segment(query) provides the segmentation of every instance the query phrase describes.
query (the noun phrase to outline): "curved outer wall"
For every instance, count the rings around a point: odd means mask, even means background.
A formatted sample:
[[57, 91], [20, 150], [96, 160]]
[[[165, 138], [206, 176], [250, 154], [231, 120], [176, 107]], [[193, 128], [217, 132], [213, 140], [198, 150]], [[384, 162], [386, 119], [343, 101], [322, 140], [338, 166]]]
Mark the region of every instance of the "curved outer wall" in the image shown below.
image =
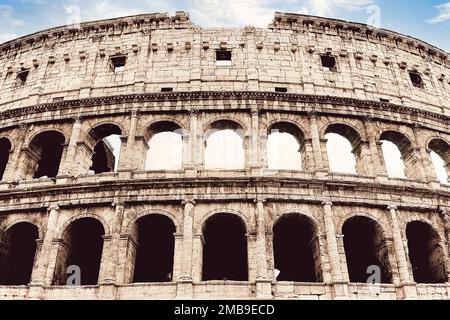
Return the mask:
[[[277, 13], [269, 28], [204, 29], [193, 25], [185, 13], [180, 12], [174, 17], [156, 14], [85, 23], [78, 29], [64, 27], [47, 30], [0, 45], [0, 136], [10, 140], [9, 160], [0, 187], [0, 253], [7, 251], [3, 235], [18, 222], [31, 222], [38, 227], [39, 237], [30, 283], [26, 286], [0, 286], [0, 297], [7, 299], [101, 298], [122, 299], [145, 298], [299, 298], [318, 299], [378, 297], [388, 299], [419, 298], [450, 298], [450, 283], [421, 284], [415, 283], [408, 253], [406, 226], [411, 221], [424, 221], [436, 231], [446, 275], [450, 273], [448, 255], [450, 187], [437, 181], [429, 154], [432, 139], [450, 143], [450, 55], [417, 39], [359, 24], [300, 15]], [[274, 281], [273, 226], [279, 218], [290, 213], [305, 215], [315, 223], [319, 254], [316, 258], [323, 280], [316, 283]], [[203, 223], [215, 213], [230, 213], [240, 216], [245, 225], [248, 255], [248, 281], [202, 281]], [[103, 224], [104, 233], [98, 285], [75, 287], [52, 285], [66, 226], [80, 217], [93, 217]], [[133, 223], [146, 214], [162, 214], [172, 219], [176, 228], [174, 258], [173, 281], [164, 283], [131, 284], [134, 239]], [[383, 231], [393, 283], [373, 287], [363, 283], [350, 283], [344, 247], [343, 226], [346, 220], [354, 216], [364, 216], [376, 221]], [[245, 167], [241, 170], [217, 171], [204, 169], [204, 133], [215, 120], [233, 120], [244, 129]], [[144, 171], [150, 125], [159, 121], [173, 121], [183, 129], [183, 169], [171, 171]], [[303, 134], [303, 169], [298, 171], [267, 170], [266, 141], [270, 125], [281, 121], [296, 125]], [[91, 129], [103, 123], [116, 124], [121, 130], [122, 148], [117, 172], [88, 175], [93, 148]], [[325, 134], [330, 124], [348, 124], [357, 134], [353, 146], [357, 159], [357, 175], [336, 174], [329, 171]], [[60, 132], [64, 137], [61, 165], [55, 178], [34, 179], [29, 171], [30, 161], [36, 156], [31, 146], [34, 136], [49, 129]], [[381, 134], [394, 131], [403, 134], [407, 139], [404, 155], [407, 179], [394, 179], [387, 176], [380, 145]], [[231, 66], [216, 66], [216, 50], [228, 50], [232, 52]], [[127, 56], [124, 72], [113, 73], [110, 59], [115, 56]], [[321, 55], [334, 56], [337, 63], [335, 72], [321, 66]], [[423, 88], [414, 87], [409, 76], [411, 72], [421, 74]], [[26, 81], [19, 81], [18, 73], [28, 71]], [[287, 93], [274, 92], [276, 87], [287, 88]], [[161, 88], [172, 88], [174, 92], [161, 92]]]

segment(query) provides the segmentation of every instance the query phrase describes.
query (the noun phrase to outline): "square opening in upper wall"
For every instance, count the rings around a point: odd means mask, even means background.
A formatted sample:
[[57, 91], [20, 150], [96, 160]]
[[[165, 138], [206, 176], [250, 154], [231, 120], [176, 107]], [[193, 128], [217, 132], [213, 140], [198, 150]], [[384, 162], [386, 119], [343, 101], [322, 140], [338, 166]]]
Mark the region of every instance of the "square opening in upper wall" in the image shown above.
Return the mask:
[[337, 71], [337, 66], [336, 59], [334, 56], [328, 55], [321, 55], [321, 61], [322, 65], [324, 68], [328, 68], [331, 71]]
[[110, 58], [111, 62], [112, 68], [115, 73], [122, 72], [124, 71], [126, 62], [126, 56], [124, 55], [120, 55], [118, 56], [113, 56]]
[[221, 66], [230, 66], [231, 64], [231, 58], [232, 56], [231, 51], [227, 50], [217, 50], [216, 53], [216, 65]]

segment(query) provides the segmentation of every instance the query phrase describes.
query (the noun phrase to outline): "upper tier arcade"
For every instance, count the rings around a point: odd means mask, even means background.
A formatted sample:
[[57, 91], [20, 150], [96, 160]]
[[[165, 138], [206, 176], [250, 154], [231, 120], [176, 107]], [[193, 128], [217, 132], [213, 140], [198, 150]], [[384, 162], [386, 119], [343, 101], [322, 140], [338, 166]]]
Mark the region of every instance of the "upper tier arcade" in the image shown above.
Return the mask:
[[362, 24], [295, 14], [277, 13], [268, 29], [250, 27], [240, 28], [201, 28], [193, 24], [186, 13], [178, 11], [174, 17], [160, 13], [83, 23], [78, 27], [59, 27], [32, 34], [0, 45], [0, 74], [1, 78], [0, 111], [55, 102], [116, 95], [154, 93], [165, 91], [263, 91], [338, 97], [391, 103], [447, 115], [450, 114], [450, 63], [449, 54], [420, 40], [383, 29], [378, 29]]

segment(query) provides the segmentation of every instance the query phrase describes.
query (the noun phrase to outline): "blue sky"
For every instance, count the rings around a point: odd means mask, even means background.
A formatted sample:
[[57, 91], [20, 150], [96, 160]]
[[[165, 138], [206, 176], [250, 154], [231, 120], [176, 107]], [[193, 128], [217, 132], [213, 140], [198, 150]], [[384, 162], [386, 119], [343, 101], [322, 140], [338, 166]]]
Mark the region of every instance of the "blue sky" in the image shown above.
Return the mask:
[[156, 12], [168, 12], [173, 15], [177, 10], [183, 10], [189, 12], [193, 21], [197, 24], [205, 27], [212, 26], [234, 26], [253, 25], [259, 27], [266, 27], [271, 20], [275, 11], [302, 13], [324, 16], [372, 24], [419, 38], [450, 52], [450, 2], [446, 0], [291, 0], [148, 0], [65, 0], [61, 1], [49, 0], [0, 0], [0, 42], [55, 26], [63, 25], [78, 19], [82, 21], [93, 20], [127, 15]]

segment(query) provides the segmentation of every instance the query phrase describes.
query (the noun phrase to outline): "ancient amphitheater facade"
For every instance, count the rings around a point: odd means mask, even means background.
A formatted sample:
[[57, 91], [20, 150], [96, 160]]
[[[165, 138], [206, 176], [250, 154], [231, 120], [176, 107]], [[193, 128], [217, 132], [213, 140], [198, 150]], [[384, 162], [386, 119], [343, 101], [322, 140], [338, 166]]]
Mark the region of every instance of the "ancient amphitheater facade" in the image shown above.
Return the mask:
[[[186, 13], [179, 12], [174, 16], [151, 14], [81, 24], [80, 28], [62, 27], [43, 31], [0, 45], [0, 158], [0, 299], [123, 299], [230, 298], [317, 299], [358, 298], [405, 299], [449, 299], [450, 186], [438, 180], [430, 152], [439, 155], [448, 174], [450, 161], [450, 55], [422, 41], [393, 32], [355, 23], [278, 12], [269, 28], [204, 29], [193, 24]], [[241, 164], [233, 170], [215, 170], [205, 161], [211, 132], [233, 130], [242, 142]], [[268, 166], [268, 141], [273, 131], [291, 134], [300, 145], [301, 166], [292, 171]], [[172, 152], [177, 148], [183, 159], [177, 170], [146, 169], [150, 139], [163, 132], [177, 132], [181, 142], [166, 149]], [[356, 174], [335, 173], [331, 169], [326, 134], [337, 133], [352, 143]], [[405, 168], [405, 179], [389, 177], [380, 141], [389, 141], [399, 148]], [[104, 138], [112, 134], [120, 135], [121, 150], [116, 171], [111, 147]], [[368, 284], [368, 266], [377, 266], [381, 284]], [[80, 266], [81, 283], [70, 284], [71, 266]]]

